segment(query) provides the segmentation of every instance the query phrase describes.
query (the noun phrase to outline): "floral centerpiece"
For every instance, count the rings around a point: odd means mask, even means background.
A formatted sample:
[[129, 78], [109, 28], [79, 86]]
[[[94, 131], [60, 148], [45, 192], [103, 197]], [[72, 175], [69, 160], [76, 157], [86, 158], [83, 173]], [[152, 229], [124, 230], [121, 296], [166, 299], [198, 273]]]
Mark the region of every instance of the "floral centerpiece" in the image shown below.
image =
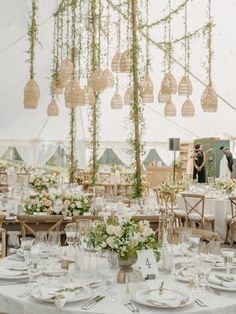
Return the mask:
[[176, 159], [176, 160], [172, 162], [172, 166], [178, 169], [182, 168], [183, 166], [183, 161], [180, 159]]
[[27, 214], [31, 215], [35, 213], [40, 213], [53, 214], [53, 201], [51, 197], [45, 192], [44, 192], [40, 194], [36, 194], [28, 196], [23, 202], [23, 206], [24, 210]]
[[56, 194], [54, 197], [54, 211], [59, 214], [61, 213], [65, 216], [82, 215], [90, 210], [90, 204], [91, 206], [89, 199], [84, 195], [72, 195], [60, 194]]
[[43, 175], [41, 176], [35, 176], [35, 177], [31, 179], [29, 183], [32, 188], [33, 189], [38, 192], [47, 191], [48, 191], [49, 188], [54, 187], [57, 185], [57, 182], [55, 178], [53, 177], [47, 177]]
[[116, 252], [121, 260], [127, 260], [131, 256], [137, 256], [136, 252], [139, 250], [149, 249], [152, 248], [157, 258], [158, 256], [158, 248], [156, 240], [154, 231], [150, 227], [148, 221], [143, 221], [137, 222], [133, 220], [128, 216], [124, 216], [122, 217], [102, 217], [98, 220], [93, 222], [88, 238], [88, 241], [91, 246], [102, 251], [107, 251]]
[[117, 171], [120, 172], [121, 170], [121, 166], [117, 165], [118, 164], [113, 164], [111, 167], [111, 173], [116, 173]]
[[215, 180], [214, 187], [217, 189], [223, 189], [227, 192], [231, 192], [236, 186], [236, 180], [234, 179], [229, 178], [225, 177], [226, 178], [216, 178]]

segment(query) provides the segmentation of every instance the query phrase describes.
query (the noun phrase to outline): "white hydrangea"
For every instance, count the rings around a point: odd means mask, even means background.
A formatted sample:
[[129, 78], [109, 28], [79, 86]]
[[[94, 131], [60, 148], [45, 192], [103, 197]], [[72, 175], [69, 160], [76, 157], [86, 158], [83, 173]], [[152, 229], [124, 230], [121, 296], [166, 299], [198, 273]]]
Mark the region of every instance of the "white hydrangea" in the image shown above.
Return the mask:
[[114, 235], [119, 238], [122, 237], [123, 233], [123, 231], [121, 227], [119, 226], [115, 226], [114, 229]]
[[114, 247], [114, 237], [108, 237], [106, 240], [107, 245], [111, 248], [113, 249]]
[[150, 236], [154, 234], [154, 232], [150, 227], [146, 227], [144, 228], [143, 228], [142, 232], [142, 236], [146, 237]]
[[115, 227], [113, 225], [109, 225], [106, 227], [106, 231], [108, 235], [113, 235], [115, 230]]

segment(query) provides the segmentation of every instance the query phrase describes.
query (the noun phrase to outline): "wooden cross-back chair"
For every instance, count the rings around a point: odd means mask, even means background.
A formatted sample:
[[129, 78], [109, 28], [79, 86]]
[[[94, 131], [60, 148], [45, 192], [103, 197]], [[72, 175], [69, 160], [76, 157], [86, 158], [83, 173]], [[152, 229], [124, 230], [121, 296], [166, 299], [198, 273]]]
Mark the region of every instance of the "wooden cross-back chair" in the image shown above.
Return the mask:
[[236, 230], [236, 196], [233, 196], [229, 197], [229, 198], [231, 209], [231, 214], [226, 216], [226, 222], [227, 230], [225, 242], [229, 242], [231, 245], [232, 246], [234, 241], [234, 237]]
[[43, 231], [47, 232], [47, 234], [52, 231], [59, 231], [61, 224], [64, 220], [64, 216], [62, 215], [18, 215], [17, 218], [20, 222], [22, 235], [23, 237], [27, 234], [33, 235], [35, 238], [37, 231]]
[[99, 173], [98, 176], [98, 184], [103, 185], [110, 185], [111, 183], [111, 174], [109, 173]]
[[0, 259], [5, 257], [6, 255], [6, 248], [7, 244], [6, 243], [6, 231], [5, 229], [0, 227]]
[[8, 174], [5, 172], [0, 172], [0, 193], [3, 193], [8, 192]]
[[30, 173], [26, 172], [22, 173], [24, 172], [20, 173], [17, 173], [17, 182], [21, 185], [28, 185], [28, 184], [30, 180]]
[[205, 195], [199, 194], [181, 193], [183, 194], [181, 194], [184, 200], [185, 208], [186, 211], [184, 219], [185, 219], [185, 227], [188, 227], [192, 222], [202, 229], [204, 229], [206, 223], [210, 223], [213, 231], [214, 231], [215, 227], [215, 220], [214, 215], [206, 214], [205, 213]]
[[120, 173], [120, 183], [118, 189], [118, 195], [120, 195], [127, 196], [131, 194], [132, 187], [133, 185], [133, 181], [132, 174], [130, 173], [122, 172], [124, 173]]
[[180, 235], [181, 233], [190, 231], [192, 234], [193, 235], [198, 235], [202, 241], [209, 241], [207, 242], [214, 241], [219, 241], [220, 239], [219, 235], [216, 233], [212, 231], [196, 228], [175, 227], [174, 227], [173, 230], [173, 243], [178, 244], [180, 239]]

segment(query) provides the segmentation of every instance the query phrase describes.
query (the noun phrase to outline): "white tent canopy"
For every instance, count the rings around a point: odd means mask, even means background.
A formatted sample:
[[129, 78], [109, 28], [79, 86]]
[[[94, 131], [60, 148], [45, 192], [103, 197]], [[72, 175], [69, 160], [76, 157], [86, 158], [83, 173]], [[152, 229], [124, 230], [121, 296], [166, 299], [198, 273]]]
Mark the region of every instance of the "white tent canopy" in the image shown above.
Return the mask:
[[[28, 11], [31, 1], [19, 0], [0, 1], [0, 24], [0, 69], [1, 73], [0, 96], [0, 106], [1, 110], [0, 121], [1, 130], [0, 135], [0, 154], [2, 155], [7, 145], [15, 145], [23, 160], [28, 159], [24, 155], [27, 148], [34, 143], [45, 142], [50, 143], [50, 148], [46, 155], [50, 156], [58, 145], [68, 140], [69, 113], [64, 105], [63, 96], [59, 98], [60, 112], [58, 117], [47, 117], [47, 107], [50, 100], [49, 92], [51, 60], [53, 21], [52, 15], [56, 7], [55, 0], [39, 1], [39, 40], [43, 47], [37, 45], [35, 70], [36, 78], [41, 90], [40, 104], [36, 110], [25, 110], [23, 106], [23, 90], [28, 78], [28, 65], [25, 61], [27, 57], [26, 52], [28, 43], [27, 34]], [[181, 113], [181, 108], [185, 98], [173, 95], [173, 100], [177, 108], [177, 116], [173, 118], [165, 118], [163, 113], [164, 105], [157, 103], [157, 96], [163, 76], [162, 69], [162, 63], [163, 53], [155, 47], [151, 46], [152, 69], [150, 74], [154, 82], [155, 104], [145, 105], [144, 113], [146, 124], [144, 140], [149, 148], [158, 147], [166, 152], [168, 137], [178, 137], [183, 141], [191, 141], [196, 138], [215, 137], [232, 138], [236, 137], [236, 107], [231, 107], [219, 98], [218, 113], [204, 113], [200, 105], [200, 97], [205, 87], [192, 77], [193, 87], [193, 94], [191, 98], [195, 106], [195, 118], [182, 118]], [[213, 82], [217, 93], [234, 106], [236, 102], [235, 80], [236, 64], [235, 60], [236, 49], [235, 32], [233, 27], [236, 13], [236, 0], [229, 0], [225, 1], [212, 1], [212, 13], [215, 25], [213, 33], [213, 46], [214, 50], [213, 71]], [[122, 157], [122, 150], [127, 146], [126, 142], [129, 135], [127, 131], [129, 124], [129, 107], [125, 106], [122, 110], [111, 110], [110, 103], [113, 91], [108, 89], [101, 96], [101, 113], [100, 132], [101, 150], [107, 147], [113, 147]], [[206, 61], [206, 50], [201, 39], [192, 39], [191, 50], [190, 71], [203, 81], [207, 83], [207, 77], [202, 63]], [[189, 32], [193, 31], [206, 24], [206, 16], [207, 0], [191, 0], [189, 4]], [[77, 139], [82, 143], [89, 142], [88, 122], [89, 108], [83, 107], [77, 110]], [[164, 15], [163, 10], [168, 4], [168, 0], [162, 1], [150, 0], [151, 11], [150, 23], [159, 19]], [[182, 37], [184, 30], [183, 13], [173, 19], [173, 38]], [[163, 40], [163, 26], [150, 30], [150, 37], [159, 42]], [[178, 82], [183, 75], [183, 70], [179, 65], [173, 64], [173, 72]], [[180, 45], [175, 48], [174, 57], [183, 64], [183, 49]], [[128, 85], [126, 74], [120, 74], [121, 92], [123, 95]], [[45, 148], [37, 146], [31, 156], [41, 155]], [[183, 0], [172, 0], [172, 8], [177, 7]], [[114, 55], [116, 43], [112, 41], [111, 56]], [[37, 162], [42, 165], [46, 156], [42, 156]], [[123, 160], [128, 159], [127, 155], [123, 154]], [[125, 45], [121, 48], [125, 50]]]

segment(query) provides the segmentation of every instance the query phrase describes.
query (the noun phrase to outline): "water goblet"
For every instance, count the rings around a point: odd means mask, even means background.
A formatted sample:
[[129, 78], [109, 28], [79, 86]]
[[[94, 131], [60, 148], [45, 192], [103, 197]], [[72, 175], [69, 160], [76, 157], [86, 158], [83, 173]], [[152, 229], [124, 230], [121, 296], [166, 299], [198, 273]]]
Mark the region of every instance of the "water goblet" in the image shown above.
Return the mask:
[[232, 249], [224, 248], [221, 250], [225, 261], [227, 270], [227, 274], [230, 274], [231, 266], [233, 259], [235, 256], [235, 251]]
[[69, 246], [68, 251], [69, 255], [73, 260], [74, 256], [74, 250], [73, 245], [75, 244], [76, 236], [76, 225], [73, 224], [69, 225], [71, 224], [67, 225], [65, 229], [66, 237], [66, 241]]

